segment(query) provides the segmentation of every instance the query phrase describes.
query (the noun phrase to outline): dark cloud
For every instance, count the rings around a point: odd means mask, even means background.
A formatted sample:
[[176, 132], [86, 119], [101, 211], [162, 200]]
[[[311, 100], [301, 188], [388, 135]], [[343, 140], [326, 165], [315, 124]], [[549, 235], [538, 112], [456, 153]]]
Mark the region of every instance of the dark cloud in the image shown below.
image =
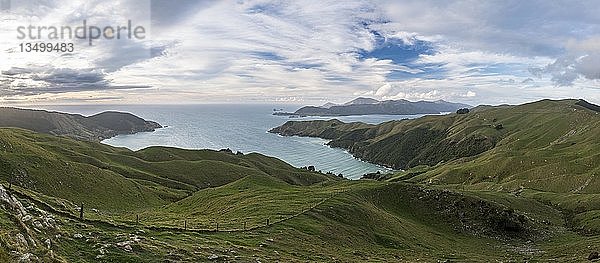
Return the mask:
[[92, 86], [90, 87], [108, 86], [108, 82], [104, 78], [103, 74], [95, 70], [85, 70], [63, 69], [56, 69], [48, 73], [46, 72], [39, 74], [33, 74], [32, 77], [33, 80], [42, 81], [46, 82], [54, 86], [71, 87], [81, 87]]
[[0, 11], [9, 11], [11, 8], [11, 0], [0, 0]]
[[[56, 69], [34, 69], [13, 68], [1, 72], [0, 77], [0, 96], [28, 95], [51, 94], [55, 94], [69, 92], [94, 91], [133, 89], [139, 89], [150, 88], [150, 86], [126, 86], [112, 85], [105, 77], [104, 73], [99, 70], [93, 69], [70, 69], [66, 68]], [[19, 80], [31, 80], [36, 81], [36, 85], [27, 85], [26, 82], [19, 82]]]
[[155, 45], [151, 47], [147, 47], [140, 43], [135, 43], [131, 42], [127, 43], [120, 43], [124, 41], [114, 41], [113, 45], [107, 48], [110, 51], [95, 61], [96, 68], [102, 69], [107, 72], [115, 72], [126, 66], [145, 61], [146, 60], [165, 55], [168, 48], [172, 47], [175, 42], [162, 45]]
[[530, 70], [532, 74], [540, 77], [545, 74], [549, 74], [552, 76], [552, 80], [559, 86], [570, 86], [580, 77], [592, 80], [600, 80], [600, 37], [595, 36], [581, 41], [570, 40], [566, 45], [567, 53], [560, 57], [553, 62], [542, 68], [538, 68]]
[[160, 26], [169, 26], [178, 22], [195, 13], [200, 9], [207, 7], [219, 1], [214, 0], [180, 0], [176, 1], [170, 0], [150, 0], [151, 8], [151, 18], [153, 25]]
[[600, 53], [596, 54], [587, 55], [579, 59], [577, 65], [576, 64], [576, 69], [580, 74], [589, 79], [600, 79]]

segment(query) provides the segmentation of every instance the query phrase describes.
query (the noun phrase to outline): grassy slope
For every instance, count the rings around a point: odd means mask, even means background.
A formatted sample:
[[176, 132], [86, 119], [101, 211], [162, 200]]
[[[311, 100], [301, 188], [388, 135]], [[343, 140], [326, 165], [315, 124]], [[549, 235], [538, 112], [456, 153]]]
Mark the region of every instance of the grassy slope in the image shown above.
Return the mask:
[[[141, 261], [157, 261], [172, 257], [190, 261], [200, 261], [215, 253], [225, 257], [223, 248], [239, 250], [239, 258], [247, 260], [257, 257], [266, 259], [292, 261], [305, 259], [321, 261], [336, 258], [343, 261], [365, 260], [372, 261], [379, 260], [453, 258], [485, 261], [491, 258], [518, 258], [523, 255], [506, 252], [507, 246], [495, 238], [507, 236], [509, 242], [521, 247], [523, 237], [510, 238], [506, 233], [495, 233], [495, 222], [512, 222], [516, 217], [503, 206], [443, 191], [431, 190], [401, 183], [353, 182], [322, 179], [321, 183], [309, 185], [322, 176], [291, 168], [278, 160], [254, 154], [241, 156], [223, 152], [195, 151], [156, 147], [137, 152], [90, 143], [80, 142], [13, 129], [1, 129], [3, 175], [26, 174], [19, 181], [22, 187], [12, 186], [27, 195], [21, 197], [26, 206], [45, 202], [54, 206], [86, 198], [86, 218], [98, 220], [78, 223], [64, 214], [56, 214], [61, 226], [56, 238], [55, 230], [29, 231], [41, 243], [48, 238], [52, 240], [56, 258], [43, 248], [25, 250], [19, 247], [13, 237], [20, 224], [9, 216], [2, 231], [8, 251], [19, 249], [32, 252], [39, 256], [57, 259], [94, 261], [106, 243], [105, 260], [130, 262]], [[177, 174], [191, 173], [209, 181], [211, 176], [179, 166], [195, 166], [199, 162], [215, 162], [220, 166], [239, 167], [248, 174], [240, 179], [234, 173], [229, 182], [213, 181], [210, 188], [200, 188], [195, 178], [177, 178]], [[179, 201], [167, 201], [156, 189], [166, 192], [180, 191], [168, 185], [152, 184], [144, 179], [131, 179], [113, 171], [113, 165], [141, 175], [148, 173], [160, 178], [168, 177], [179, 186], [191, 187]], [[182, 227], [182, 220], [188, 220], [188, 229], [214, 229], [219, 221], [221, 231], [241, 230], [245, 221], [250, 231], [226, 233], [198, 233], [179, 230], [161, 230], [165, 227]], [[145, 237], [133, 245], [133, 252], [128, 252], [116, 243], [129, 239], [127, 232]], [[101, 222], [108, 221], [134, 226], [134, 214], [140, 215], [141, 224], [134, 228], [125, 227], [117, 228]], [[523, 226], [525, 238], [539, 223], [526, 221], [515, 223]], [[167, 177], [158, 173], [162, 164], [173, 170]], [[145, 194], [154, 199], [122, 196], [122, 190], [129, 194]], [[173, 250], [174, 246], [186, 247], [197, 253]], [[35, 221], [35, 217], [23, 224], [32, 228]], [[462, 203], [458, 209], [439, 209]], [[63, 180], [76, 182], [65, 187]], [[266, 218], [274, 225], [265, 228]], [[75, 238], [74, 234], [82, 234], [85, 238]], [[97, 172], [108, 176], [98, 178]], [[207, 244], [202, 247], [195, 247], [199, 243]], [[136, 227], [145, 231], [136, 233]], [[202, 170], [220, 169], [207, 167]]]
[[429, 180], [445, 184], [454, 183], [464, 183], [480, 185], [485, 188], [501, 189], [510, 191], [524, 188], [563, 193], [600, 193], [600, 181], [594, 176], [600, 172], [600, 151], [600, 139], [595, 135], [600, 134], [600, 114], [596, 112], [574, 105], [574, 101], [543, 101], [505, 109], [489, 109], [473, 112], [471, 117], [479, 121], [495, 119], [504, 126], [503, 135], [495, 148], [480, 155], [447, 163], [414, 178], [414, 180], [421, 181]]
[[[584, 107], [576, 100], [566, 100], [558, 101], [544, 100], [519, 106], [479, 107], [464, 115], [432, 116], [411, 120], [389, 122], [378, 125], [343, 124], [337, 121], [290, 122], [274, 131], [289, 135], [302, 135], [332, 138], [330, 145], [348, 148], [356, 155], [365, 159], [400, 168], [410, 167], [414, 170], [423, 170], [419, 165], [425, 164], [433, 167], [417, 173], [411, 172], [395, 179], [408, 179], [412, 181], [439, 184], [469, 184], [474, 189], [481, 189], [507, 191], [517, 191], [522, 188], [546, 192], [582, 194], [600, 193], [600, 180], [596, 177], [600, 172], [600, 138], [600, 113]], [[501, 123], [502, 129], [494, 128]], [[323, 134], [335, 134], [330, 137]]]
[[[578, 157], [592, 152], [584, 146], [594, 142], [586, 133], [599, 127], [592, 122], [597, 114], [565, 102], [547, 101], [534, 106], [524, 105], [524, 115], [541, 111], [545, 117], [551, 109], [559, 113], [569, 109], [583, 118], [566, 118], [577, 127], [589, 122], [589, 130], [581, 129], [561, 140], [563, 118], [518, 119], [513, 115], [501, 116], [502, 109], [488, 115], [489, 108], [475, 111], [468, 122], [477, 127], [495, 118], [505, 126], [502, 132], [520, 134], [511, 136], [503, 135], [496, 148], [483, 154], [433, 167], [420, 167], [418, 172], [407, 177], [407, 173], [393, 179], [429, 183], [427, 187], [404, 183], [356, 182], [325, 180], [318, 175], [295, 169], [275, 159], [253, 154], [241, 156], [211, 151], [195, 151], [156, 147], [137, 152], [95, 144], [84, 143], [10, 129], [0, 129], [0, 176], [25, 174], [36, 183], [21, 185], [28, 188], [19, 190], [53, 205], [68, 201], [47, 196], [68, 197], [72, 190], [52, 182], [38, 182], [65, 175], [38, 172], [44, 168], [71, 175], [69, 170], [57, 170], [61, 162], [84, 167], [79, 177], [97, 169], [116, 178], [114, 182], [103, 179], [95, 183], [122, 185], [139, 194], [146, 194], [158, 201], [135, 204], [136, 199], [115, 200], [98, 193], [101, 200], [118, 203], [98, 206], [99, 213], [87, 211], [88, 218], [134, 225], [135, 214], [140, 215], [141, 226], [116, 228], [97, 221], [77, 223], [71, 219], [64, 218], [60, 237], [53, 248], [58, 255], [72, 261], [94, 261], [103, 244], [109, 244], [103, 259], [107, 261], [134, 262], [138, 261], [161, 262], [165, 259], [176, 261], [206, 261], [209, 256], [216, 255], [222, 260], [251, 261], [353, 261], [386, 262], [403, 260], [433, 262], [447, 259], [451, 260], [488, 262], [493, 260], [578, 262], [585, 258], [590, 251], [599, 249], [597, 236], [582, 236], [570, 230], [582, 227], [588, 231], [598, 222], [595, 216], [596, 194], [584, 191], [595, 183], [593, 179], [578, 192], [573, 190], [555, 191], [527, 186], [521, 191], [511, 187], [520, 177], [502, 177], [510, 180], [474, 180], [452, 181], [458, 176], [467, 172], [460, 169], [474, 167], [492, 175], [499, 169], [495, 166], [504, 155], [495, 155], [496, 162], [473, 162], [490, 154], [502, 154], [498, 149], [507, 145], [532, 148], [532, 155], [556, 140], [551, 136], [559, 136], [559, 142], [578, 149]], [[163, 227], [182, 227], [184, 219], [188, 221], [190, 229], [213, 229], [219, 221], [221, 231], [239, 230], [245, 221], [252, 230], [239, 232], [197, 232]], [[115, 243], [130, 239], [133, 234], [142, 238], [132, 244], [133, 252], [127, 252]], [[19, 226], [8, 218], [0, 231], [0, 236], [15, 236], [8, 232]], [[474, 129], [467, 126], [452, 132], [456, 134], [474, 134], [488, 126]], [[403, 128], [389, 123], [378, 128], [381, 134]], [[234, 170], [226, 172], [232, 179], [222, 181], [223, 172], [210, 173], [225, 166]], [[550, 188], [560, 186], [551, 176], [543, 178]], [[563, 150], [561, 160], [573, 157], [572, 149]], [[555, 128], [536, 125], [547, 121], [557, 123]], [[73, 190], [77, 201], [86, 195]], [[264, 227], [267, 217], [275, 225]], [[84, 238], [73, 238], [74, 233], [82, 233]], [[595, 162], [590, 164], [592, 171], [598, 167]], [[4, 251], [11, 251], [0, 247], [0, 260]], [[237, 171], [243, 171], [244, 177], [238, 177]], [[538, 137], [530, 132], [539, 129]], [[443, 127], [444, 123], [427, 124]], [[532, 131], [522, 127], [536, 127]], [[525, 157], [530, 152], [519, 152]], [[583, 140], [570, 143], [574, 138]], [[587, 168], [580, 171], [586, 176]]]
[[[345, 124], [338, 121], [289, 122], [272, 130], [283, 135], [315, 136], [331, 139], [330, 146], [348, 148], [354, 155], [366, 160], [397, 168], [405, 169], [424, 164], [432, 166], [466, 157], [473, 157], [485, 152], [490, 158], [481, 161], [495, 162], [500, 157], [503, 161], [495, 172], [502, 172], [509, 176], [516, 173], [515, 168], [526, 168], [525, 173], [533, 173], [530, 168], [548, 169], [535, 160], [561, 166], [565, 163], [558, 162], [561, 156], [583, 152], [587, 155], [580, 158], [580, 162], [568, 165], [567, 172], [571, 172], [589, 174], [589, 168], [581, 167], [597, 161], [598, 155], [589, 154], [599, 143], [596, 135], [599, 131], [600, 114], [596, 112], [578, 105], [576, 100], [551, 101], [545, 100], [520, 106], [477, 107], [471, 113], [462, 115], [429, 116], [413, 120], [393, 121], [375, 125], [352, 123]], [[529, 166], [514, 163], [524, 153], [531, 154], [534, 149], [535, 155]], [[453, 174], [447, 177], [456, 178], [460, 182], [464, 179]], [[551, 167], [555, 173], [565, 173], [555, 167]], [[487, 172], [481, 172], [481, 176], [488, 176]], [[557, 159], [541, 159], [548, 156]], [[463, 163], [457, 163], [457, 167], [463, 167]], [[495, 129], [501, 124], [503, 129]]]
[[[597, 177], [600, 172], [600, 141], [597, 136], [600, 132], [600, 113], [592, 107], [586, 107], [576, 100], [553, 101], [545, 100], [518, 106], [480, 107], [465, 115], [432, 116], [408, 121], [390, 122], [379, 125], [344, 124], [337, 121], [290, 122], [274, 131], [290, 135], [318, 136], [333, 139], [331, 145], [349, 148], [360, 156], [360, 152], [375, 148], [368, 159], [389, 165], [405, 164], [410, 167], [425, 163], [433, 166], [419, 166], [397, 176], [389, 181], [405, 180], [444, 187], [456, 187], [482, 193], [505, 192], [550, 204], [562, 210], [571, 228], [585, 234], [600, 234], [600, 198], [600, 182]], [[483, 151], [475, 144], [467, 143], [458, 148], [467, 149], [467, 154], [459, 154], [447, 145], [461, 145], [461, 142], [478, 141], [471, 138], [486, 138], [479, 141], [493, 142], [487, 151]], [[503, 129], [493, 129], [496, 124], [502, 124]], [[439, 143], [444, 141], [452, 143]]]
[[467, 116], [451, 114], [443, 116], [428, 116], [412, 120], [392, 121], [376, 125], [370, 125], [359, 123], [343, 123], [336, 120], [326, 121], [313, 121], [301, 122], [291, 121], [279, 127], [273, 129], [272, 132], [288, 136], [294, 135], [326, 138], [331, 139], [330, 146], [348, 149], [355, 156], [368, 161], [400, 169], [426, 164], [430, 165], [460, 157], [473, 156], [493, 147], [504, 132], [493, 129], [492, 120], [474, 121]]
[[[97, 222], [79, 222], [58, 216], [61, 237], [51, 237], [55, 254], [69, 261], [94, 261], [104, 251], [103, 260], [125, 262], [162, 262], [166, 259], [189, 262], [206, 261], [210, 256], [217, 255], [220, 261], [234, 260], [244, 262], [267, 261], [304, 262], [308, 261], [373, 262], [386, 262], [402, 260], [432, 262], [439, 260], [452, 260], [473, 262], [538, 260], [543, 261], [553, 258], [562, 262], [581, 260], [589, 249], [596, 249], [597, 238], [581, 237], [565, 230], [559, 212], [555, 209], [523, 197], [516, 197], [495, 192], [479, 193], [430, 189], [406, 183], [356, 182], [341, 181], [302, 187], [286, 184], [272, 177], [262, 176], [250, 176], [220, 187], [202, 190], [187, 198], [167, 206], [146, 211], [142, 216], [142, 224], [135, 227], [113, 227]], [[224, 218], [248, 220], [252, 230], [231, 232], [198, 232], [175, 229], [145, 228], [149, 225], [173, 227], [171, 220], [180, 222], [187, 218], [190, 229], [195, 227], [194, 220], [219, 219], [221, 230], [229, 231], [241, 228], [240, 221], [227, 222]], [[270, 218], [272, 225], [267, 227], [254, 224], [253, 218], [260, 219]], [[128, 252], [116, 243], [128, 240], [140, 240], [131, 242], [132, 252]], [[0, 229], [0, 234], [19, 227], [9, 222], [8, 227]], [[40, 248], [36, 255], [48, 255], [47, 250]], [[48, 234], [44, 229], [38, 238], [43, 241]], [[514, 226], [522, 226], [522, 231], [516, 231]], [[74, 234], [82, 234], [84, 238], [76, 238]], [[15, 242], [8, 236], [7, 242]]]
[[520, 194], [558, 206], [572, 217], [572, 226], [584, 233], [600, 233], [600, 224], [598, 220], [600, 213], [600, 202], [598, 198], [600, 191], [600, 151], [600, 140], [596, 134], [600, 134], [600, 113], [575, 105], [573, 101], [545, 101], [537, 103], [518, 106], [509, 109], [490, 109], [474, 112], [477, 119], [494, 119], [503, 124], [505, 134], [494, 149], [471, 158], [460, 159], [435, 166], [423, 173], [413, 177], [411, 181], [443, 185], [454, 184], [466, 185], [469, 189], [490, 190]]
[[145, 212], [141, 216], [145, 223], [160, 225], [168, 225], [180, 227], [182, 218], [187, 219], [189, 228], [214, 229], [219, 222], [220, 229], [228, 230], [233, 229], [243, 229], [244, 222], [248, 228], [264, 225], [267, 218], [273, 222], [290, 217], [331, 196], [331, 188], [292, 186], [269, 177], [259, 175], [257, 176], [249, 176], [225, 186], [217, 188], [204, 189], [195, 193], [190, 197], [164, 207]]
[[90, 208], [109, 210], [134, 210], [166, 204], [183, 198], [200, 189], [223, 185], [247, 176], [272, 176], [292, 184], [305, 185], [334, 178], [294, 168], [276, 159], [256, 154], [239, 155], [223, 152], [207, 151], [193, 151], [159, 147], [155, 147], [136, 152], [95, 143], [85, 142], [39, 134], [17, 129], [0, 129], [0, 178], [6, 181], [12, 180], [17, 185], [49, 196], [62, 198], [77, 204], [83, 202]]
[[121, 134], [126, 134], [153, 130], [162, 127], [157, 123], [150, 121], [146, 121], [136, 116], [129, 113], [113, 112], [105, 112], [87, 117], [81, 115], [56, 112], [52, 112], [41, 110], [36, 110], [0, 107], [0, 127], [13, 127], [26, 129], [42, 133], [68, 137], [91, 141], [100, 141], [105, 138], [109, 138]]

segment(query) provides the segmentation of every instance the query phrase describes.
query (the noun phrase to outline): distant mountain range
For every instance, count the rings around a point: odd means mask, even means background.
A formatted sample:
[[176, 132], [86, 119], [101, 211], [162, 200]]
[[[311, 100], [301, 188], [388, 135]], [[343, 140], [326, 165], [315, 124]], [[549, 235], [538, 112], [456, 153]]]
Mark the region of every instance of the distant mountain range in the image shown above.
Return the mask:
[[461, 108], [470, 108], [471, 106], [466, 104], [447, 102], [442, 100], [434, 101], [423, 101], [413, 102], [405, 100], [389, 100], [381, 101], [370, 98], [360, 97], [349, 102], [340, 105], [331, 103], [327, 103], [320, 107], [312, 106], [305, 106], [292, 113], [288, 112], [277, 112], [273, 115], [294, 116], [338, 116], [361, 115], [402, 115], [425, 114], [437, 114], [445, 112], [453, 112]]
[[129, 113], [115, 112], [105, 112], [88, 117], [76, 114], [71, 114], [38, 110], [11, 108], [0, 108], [0, 127], [9, 127], [20, 128], [42, 133], [53, 135], [64, 136], [76, 139], [90, 141], [100, 141], [121, 134], [131, 134], [139, 132], [149, 132], [162, 127], [161, 125], [155, 122], [145, 120]]

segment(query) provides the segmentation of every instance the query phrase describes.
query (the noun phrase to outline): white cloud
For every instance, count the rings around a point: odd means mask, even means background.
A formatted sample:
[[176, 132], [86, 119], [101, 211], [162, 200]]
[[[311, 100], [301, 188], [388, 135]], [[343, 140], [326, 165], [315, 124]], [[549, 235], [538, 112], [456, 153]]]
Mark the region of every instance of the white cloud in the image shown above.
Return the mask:
[[382, 86], [375, 92], [375, 96], [385, 96], [389, 94], [392, 89], [392, 85], [388, 83], [386, 83], [386, 84]]
[[[105, 87], [97, 86], [98, 91], [66, 90], [60, 97], [48, 91], [47, 97], [53, 99], [84, 96], [122, 97], [124, 101], [164, 102], [170, 98], [177, 101], [236, 100], [320, 100], [324, 98], [342, 101], [359, 94], [384, 98], [445, 99], [472, 103], [517, 102], [547, 97], [587, 96], [596, 99], [599, 60], [600, 8], [595, 1], [564, 2], [532, 1], [411, 1], [358, 0], [288, 1], [179, 1], [175, 4], [165, 0], [154, 0], [150, 15], [148, 1], [125, 0], [117, 2], [70, 0], [37, 0], [38, 13], [35, 17], [16, 6], [12, 14], [3, 14], [0, 29], [0, 49], [8, 55], [0, 63], [0, 70], [5, 71], [15, 68], [31, 69], [40, 74], [47, 72], [71, 72], [75, 80], [89, 72], [99, 72]], [[22, 19], [44, 24], [79, 23], [83, 17], [104, 24], [114, 24], [131, 19], [145, 23], [151, 16], [156, 23], [149, 26], [152, 36], [144, 41], [101, 42], [94, 48], [82, 48], [71, 56], [16, 52], [15, 27]], [[359, 58], [358, 51], [375, 49], [378, 41], [375, 31], [385, 39], [397, 39], [410, 46], [424, 40], [432, 45], [433, 52], [420, 55], [414, 62], [396, 63], [390, 59]], [[0, 96], [24, 98], [24, 87], [38, 87], [36, 100], [43, 99], [44, 85], [56, 85], [56, 81], [40, 80], [25, 74], [20, 78], [0, 74]], [[118, 88], [126, 86], [152, 86], [153, 90], [123, 91]], [[552, 81], [573, 85], [572, 89], [556, 87]], [[389, 77], [402, 72], [403, 78]]]
[[565, 44], [566, 53], [544, 67], [540, 68], [534, 68], [530, 71], [539, 77], [549, 73], [552, 77], [552, 79], [557, 85], [564, 86], [572, 86], [577, 79], [581, 77], [591, 80], [600, 80], [600, 36], [594, 36], [580, 41], [572, 39]]
[[471, 91], [467, 91], [467, 94], [466, 92], [465, 97], [470, 97], [468, 98], [476, 97], [477, 94], [475, 92]]

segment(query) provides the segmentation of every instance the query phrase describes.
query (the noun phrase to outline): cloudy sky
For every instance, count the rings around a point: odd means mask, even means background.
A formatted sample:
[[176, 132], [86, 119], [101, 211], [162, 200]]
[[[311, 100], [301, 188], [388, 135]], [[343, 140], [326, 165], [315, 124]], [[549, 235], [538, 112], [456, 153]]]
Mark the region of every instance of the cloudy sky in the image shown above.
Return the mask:
[[[0, 21], [0, 103], [50, 104], [59, 103], [149, 103], [266, 102], [317, 103], [325, 101], [343, 102], [360, 95], [382, 99], [434, 100], [440, 99], [475, 104], [519, 103], [545, 98], [583, 98], [600, 104], [600, 6], [597, 1], [425, 1], [332, 0], [263, 1], [123, 0], [119, 1], [35, 0], [1, 0]], [[127, 25], [128, 21], [145, 28], [148, 33], [144, 39], [98, 40], [90, 47], [87, 40], [60, 40], [76, 44], [73, 53], [21, 52], [19, 43], [38, 41], [17, 39], [19, 26], [79, 26], [83, 20], [98, 27]]]

